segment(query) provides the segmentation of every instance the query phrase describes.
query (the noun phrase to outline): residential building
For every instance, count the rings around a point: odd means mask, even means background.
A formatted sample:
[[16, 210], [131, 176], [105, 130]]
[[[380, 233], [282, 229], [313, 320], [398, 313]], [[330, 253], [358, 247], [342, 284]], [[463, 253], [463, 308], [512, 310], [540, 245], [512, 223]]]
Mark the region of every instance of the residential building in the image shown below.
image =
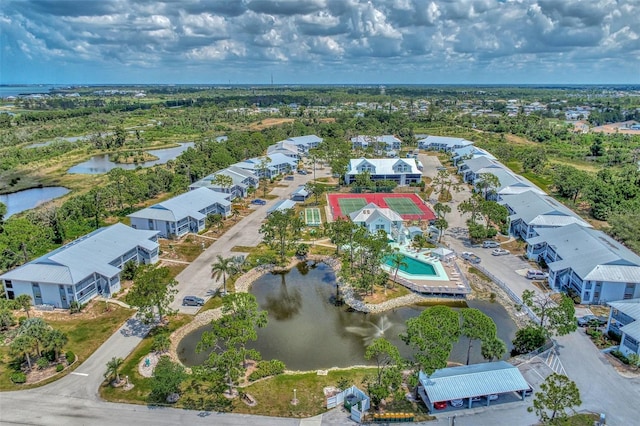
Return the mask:
[[275, 153], [266, 156], [253, 158], [234, 164], [234, 166], [251, 171], [257, 175], [260, 178], [272, 179], [282, 174], [288, 173], [297, 168], [298, 163], [298, 159], [290, 157], [281, 153]]
[[275, 211], [282, 211], [294, 208], [297, 203], [296, 201], [290, 200], [282, 200], [271, 206], [267, 211], [267, 215], [268, 215]]
[[291, 137], [286, 140], [286, 142], [293, 145], [297, 147], [298, 151], [301, 155], [305, 155], [309, 153], [309, 149], [317, 148], [319, 144], [323, 141], [323, 138], [319, 137], [315, 134], [302, 136]]
[[402, 146], [402, 141], [396, 137], [392, 135], [371, 136], [367, 135], [361, 135], [351, 138], [352, 149], [366, 149], [371, 147], [378, 153], [393, 151], [399, 151]]
[[537, 229], [544, 228], [556, 228], [565, 226], [574, 223], [584, 227], [592, 227], [586, 222], [568, 208], [553, 198], [545, 194], [541, 194], [529, 189], [523, 192], [512, 194], [502, 194], [499, 203], [505, 206], [509, 213], [510, 228], [509, 233], [524, 240], [538, 235]]
[[274, 145], [270, 145], [267, 149], [267, 155], [272, 155], [278, 153], [299, 160], [301, 157], [301, 153], [298, 149], [298, 146], [288, 140], [278, 142]]
[[360, 158], [358, 159], [351, 159], [349, 163], [348, 170], [345, 175], [345, 180], [346, 184], [350, 184], [355, 181], [357, 175], [364, 172], [369, 172], [373, 181], [382, 180], [388, 180], [396, 182], [400, 185], [407, 185], [420, 182], [422, 178], [422, 166], [420, 162], [414, 159], [397, 159], [393, 158], [375, 159], [370, 159]]
[[83, 304], [99, 294], [112, 294], [120, 290], [120, 273], [124, 265], [131, 261], [137, 264], [152, 264], [158, 262], [158, 252], [157, 231], [136, 230], [123, 224], [118, 223], [108, 227], [101, 228], [61, 247], [41, 257], [0, 275], [8, 300], [24, 294], [29, 295], [35, 305], [47, 304], [60, 308], [69, 308], [72, 301]]
[[[259, 180], [256, 174], [252, 171], [235, 166], [231, 166], [209, 175], [202, 179], [191, 184], [188, 189], [192, 190], [203, 187], [218, 192], [229, 195], [228, 199], [233, 200], [237, 198], [247, 198], [250, 188], [256, 189], [259, 184]], [[221, 185], [215, 178], [221, 175], [231, 178], [232, 186], [227, 186]]]
[[190, 232], [197, 233], [205, 229], [207, 216], [211, 214], [220, 214], [226, 218], [231, 212], [231, 202], [227, 199], [227, 195], [201, 187], [128, 215], [131, 221], [131, 227], [135, 229], [148, 230], [157, 230], [163, 238], [180, 237]]
[[607, 331], [611, 331], [621, 336], [619, 349], [626, 357], [634, 353], [640, 355], [640, 299], [629, 299], [627, 300], [621, 300], [607, 303], [611, 307], [610, 312]]
[[418, 140], [418, 146], [420, 149], [435, 150], [449, 152], [468, 146], [474, 143], [463, 138], [450, 137], [438, 136], [431, 136]]
[[531, 259], [545, 262], [549, 269], [549, 285], [554, 289], [566, 291], [573, 295], [579, 296], [581, 303], [592, 304], [631, 299], [640, 297], [640, 257], [604, 233], [576, 223], [572, 223], [558, 228], [545, 228], [539, 227], [534, 230], [539, 235], [527, 239], [527, 256]]
[[454, 165], [456, 165], [461, 161], [472, 159], [480, 157], [486, 157], [495, 160], [495, 157], [487, 151], [483, 149], [476, 147], [473, 145], [468, 145], [461, 148], [454, 149], [452, 152], [452, 160]]
[[303, 186], [299, 186], [291, 195], [290, 200], [303, 202], [307, 200], [307, 198], [311, 195], [307, 189]]
[[464, 183], [465, 182], [473, 184], [481, 173], [490, 171], [487, 169], [504, 169], [504, 166], [498, 161], [485, 156], [481, 156], [475, 158], [463, 160], [463, 162], [458, 165], [458, 173], [462, 175]]
[[389, 235], [396, 236], [398, 235], [403, 226], [403, 220], [401, 216], [394, 211], [388, 208], [382, 208], [373, 203], [370, 203], [361, 209], [350, 214], [349, 215], [351, 221], [366, 228], [369, 233], [376, 233], [381, 230]]

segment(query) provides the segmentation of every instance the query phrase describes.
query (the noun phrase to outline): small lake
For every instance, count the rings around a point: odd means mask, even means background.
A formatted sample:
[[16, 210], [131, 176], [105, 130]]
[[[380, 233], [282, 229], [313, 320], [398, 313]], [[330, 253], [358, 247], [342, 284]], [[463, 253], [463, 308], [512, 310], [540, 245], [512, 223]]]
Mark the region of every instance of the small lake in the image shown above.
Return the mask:
[[157, 160], [134, 164], [121, 164], [111, 161], [108, 154], [97, 155], [84, 162], [72, 167], [66, 172], [72, 174], [103, 174], [115, 168], [121, 168], [127, 170], [134, 170], [138, 167], [144, 168], [166, 163], [170, 160], [174, 159], [189, 148], [194, 146], [194, 142], [186, 142], [177, 147], [163, 149], [149, 150], [147, 152], [157, 157]]
[[[413, 352], [398, 336], [406, 330], [405, 322], [410, 318], [418, 316], [425, 308], [414, 306], [398, 308], [381, 314], [366, 314], [350, 311], [347, 306], [336, 306], [332, 303], [336, 292], [335, 275], [330, 267], [324, 264], [308, 267], [301, 265], [286, 274], [269, 274], [257, 279], [250, 292], [255, 295], [261, 309], [268, 311], [268, 325], [257, 332], [258, 340], [247, 345], [261, 352], [263, 360], [278, 359], [284, 362], [289, 370], [311, 370], [367, 364], [364, 355], [367, 346], [377, 337], [384, 337], [398, 347], [403, 357], [410, 358]], [[469, 301], [467, 306], [479, 309], [494, 319], [498, 328], [498, 335], [509, 346], [515, 335], [516, 327], [505, 309], [500, 304], [481, 301]], [[210, 326], [204, 326], [186, 336], [178, 345], [178, 356], [186, 366], [200, 365], [208, 356], [208, 352], [196, 354], [195, 348], [203, 333]], [[455, 346], [450, 359], [455, 362], [465, 363], [468, 340], [462, 337]], [[471, 353], [471, 363], [485, 362], [480, 353], [480, 343], [474, 342]]]
[[41, 147], [48, 146], [57, 141], [65, 142], [63, 141], [74, 143], [80, 141], [88, 140], [91, 136], [77, 136], [73, 137], [62, 137], [51, 140], [44, 142], [36, 143], [28, 145], [24, 148], [36, 148]]
[[0, 201], [7, 206], [7, 213], [4, 217], [7, 218], [13, 215], [36, 207], [41, 204], [62, 196], [68, 193], [69, 189], [62, 187], [44, 187], [42, 188], [34, 188], [20, 191], [8, 194], [0, 195]]

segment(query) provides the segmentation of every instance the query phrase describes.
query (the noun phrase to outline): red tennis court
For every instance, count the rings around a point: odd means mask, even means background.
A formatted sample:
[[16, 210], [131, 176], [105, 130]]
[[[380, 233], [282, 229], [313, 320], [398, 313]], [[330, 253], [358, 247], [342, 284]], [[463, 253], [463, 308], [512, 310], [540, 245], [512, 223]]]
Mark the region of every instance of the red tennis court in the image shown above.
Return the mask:
[[375, 193], [345, 194], [336, 193], [327, 195], [328, 201], [333, 218], [346, 217], [351, 213], [360, 209], [369, 203], [373, 203], [382, 208], [389, 208], [397, 213], [405, 220], [435, 220], [436, 217], [434, 213], [420, 197], [416, 194], [386, 193]]

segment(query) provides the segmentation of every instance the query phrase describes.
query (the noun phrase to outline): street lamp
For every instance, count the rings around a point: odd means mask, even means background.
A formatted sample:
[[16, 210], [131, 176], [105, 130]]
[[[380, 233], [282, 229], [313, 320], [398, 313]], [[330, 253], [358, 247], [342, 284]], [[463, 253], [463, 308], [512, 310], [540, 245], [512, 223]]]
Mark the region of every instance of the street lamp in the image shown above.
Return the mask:
[[297, 389], [293, 389], [293, 392], [294, 396], [292, 401], [291, 402], [292, 405], [296, 405], [298, 404], [297, 393], [296, 395]]

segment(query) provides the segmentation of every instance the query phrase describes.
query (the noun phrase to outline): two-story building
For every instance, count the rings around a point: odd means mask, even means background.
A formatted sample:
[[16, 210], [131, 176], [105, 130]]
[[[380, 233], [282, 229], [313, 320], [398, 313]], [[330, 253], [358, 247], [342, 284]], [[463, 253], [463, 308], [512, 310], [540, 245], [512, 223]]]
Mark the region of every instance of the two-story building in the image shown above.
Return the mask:
[[352, 212], [349, 216], [352, 222], [357, 224], [366, 228], [368, 232], [374, 234], [380, 231], [383, 231], [389, 235], [397, 235], [403, 227], [403, 220], [401, 216], [394, 211], [388, 208], [382, 208], [373, 203], [366, 204], [366, 206], [359, 210]]
[[534, 230], [537, 236], [526, 239], [527, 245], [527, 256], [531, 259], [545, 262], [549, 269], [549, 285], [556, 289], [569, 292], [580, 297], [581, 303], [589, 304], [636, 298], [640, 298], [640, 257], [618, 242], [604, 233], [576, 223], [572, 223], [561, 227], [539, 227]]
[[366, 172], [370, 174], [371, 180], [375, 181], [382, 180], [387, 180], [396, 182], [400, 185], [408, 185], [411, 183], [419, 183], [422, 178], [422, 164], [414, 159], [396, 159], [392, 158], [388, 159], [370, 159], [360, 158], [350, 160], [347, 172], [345, 174], [345, 181], [347, 185], [355, 182], [357, 175]]
[[310, 149], [317, 148], [324, 139], [314, 134], [308, 135], [286, 138], [286, 142], [293, 145], [297, 147], [298, 152], [302, 155], [307, 155]]
[[402, 141], [393, 135], [383, 135], [377, 136], [363, 135], [359, 135], [352, 138], [351, 137], [352, 149], [357, 150], [362, 150], [370, 147], [379, 153], [394, 151], [398, 152], [402, 146]]
[[35, 305], [47, 304], [60, 308], [69, 308], [72, 301], [84, 304], [99, 294], [112, 294], [120, 290], [120, 273], [124, 265], [130, 261], [139, 264], [155, 264], [158, 260], [159, 246], [157, 240], [157, 231], [136, 230], [123, 224], [118, 223], [111, 226], [98, 229], [47, 254], [1, 275], [7, 299], [13, 299], [23, 294], [30, 296]]
[[486, 157], [490, 159], [495, 159], [495, 157], [487, 151], [483, 149], [476, 147], [473, 145], [468, 145], [461, 148], [454, 149], [452, 152], [452, 160], [454, 165], [456, 165], [461, 161], [472, 159], [480, 157]]
[[[235, 166], [230, 167], [220, 170], [201, 179], [193, 183], [189, 187], [190, 191], [203, 187], [220, 193], [227, 194], [229, 199], [233, 200], [237, 198], [244, 198], [248, 196], [248, 193], [251, 188], [256, 189], [259, 184], [259, 180], [256, 174], [249, 170], [240, 168]], [[230, 178], [231, 185], [222, 185], [218, 179], [218, 176], [225, 176]]]
[[211, 214], [219, 214], [226, 218], [231, 212], [231, 202], [227, 199], [228, 195], [210, 190], [206, 188], [198, 188], [128, 215], [131, 221], [131, 227], [135, 229], [158, 231], [163, 238], [180, 237], [188, 233], [197, 233], [205, 229], [207, 216]]
[[626, 300], [620, 300], [607, 303], [611, 307], [610, 312], [607, 331], [611, 331], [621, 336], [619, 350], [626, 356], [633, 354], [640, 354], [640, 299], [630, 299]]
[[299, 161], [295, 158], [290, 157], [281, 153], [276, 153], [265, 156], [253, 158], [234, 164], [234, 166], [251, 171], [260, 178], [272, 179], [280, 175], [288, 173], [296, 169]]
[[292, 158], [298, 160], [303, 156], [303, 152], [299, 151], [298, 146], [288, 140], [284, 140], [272, 145], [267, 148], [267, 155], [271, 155], [279, 153]]
[[470, 145], [474, 143], [463, 138], [452, 137], [436, 136], [430, 135], [422, 139], [418, 140], [418, 146], [420, 149], [444, 151], [447, 152], [451, 152], [457, 149], [463, 148]]

